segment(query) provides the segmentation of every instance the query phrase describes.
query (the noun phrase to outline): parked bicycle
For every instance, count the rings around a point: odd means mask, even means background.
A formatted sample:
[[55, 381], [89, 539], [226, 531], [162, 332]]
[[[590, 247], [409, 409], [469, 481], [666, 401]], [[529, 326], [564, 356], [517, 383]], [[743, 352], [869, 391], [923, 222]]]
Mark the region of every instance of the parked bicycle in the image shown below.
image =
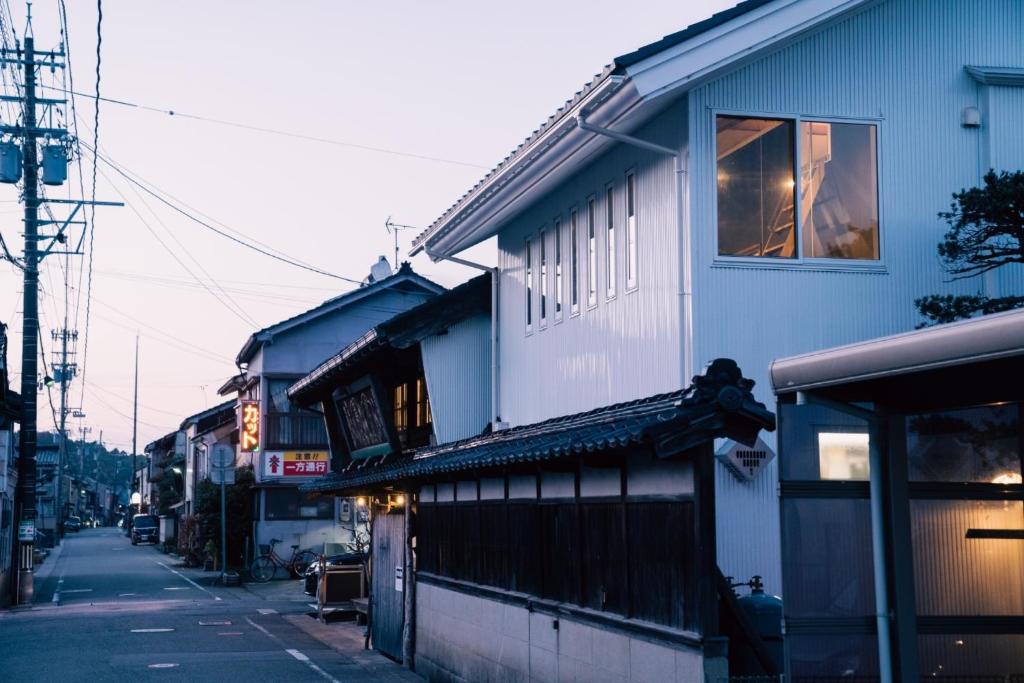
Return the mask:
[[292, 577], [300, 577], [304, 575], [309, 566], [319, 559], [316, 554], [308, 550], [298, 551], [299, 545], [292, 545], [292, 556], [288, 561], [284, 561], [274, 550], [274, 546], [281, 543], [281, 539], [271, 539], [270, 545], [260, 545], [261, 554], [253, 562], [250, 569], [250, 573], [253, 579], [258, 582], [268, 582], [276, 575], [278, 568], [286, 569]]

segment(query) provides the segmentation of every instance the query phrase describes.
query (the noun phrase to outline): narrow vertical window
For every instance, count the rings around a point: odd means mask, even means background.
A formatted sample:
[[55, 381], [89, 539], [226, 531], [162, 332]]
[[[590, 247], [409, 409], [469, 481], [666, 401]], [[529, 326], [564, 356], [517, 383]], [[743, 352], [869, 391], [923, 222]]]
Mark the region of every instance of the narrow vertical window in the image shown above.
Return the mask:
[[432, 417], [425, 379], [421, 377], [416, 380], [416, 427], [423, 427], [432, 424]]
[[596, 200], [592, 198], [588, 200], [587, 211], [588, 253], [588, 306], [594, 306], [597, 302], [597, 256], [596, 233]]
[[578, 236], [578, 213], [574, 208], [570, 213], [570, 231], [569, 235], [570, 243], [570, 300], [571, 314], [579, 313], [579, 281]]
[[393, 408], [394, 424], [396, 431], [403, 432], [408, 428], [408, 418], [407, 414], [408, 404], [408, 385], [404, 383], [395, 387], [394, 391]]
[[539, 266], [540, 270], [539, 274], [540, 280], [539, 292], [540, 296], [539, 313], [540, 323], [541, 327], [545, 326], [547, 321], [547, 298], [548, 290], [546, 240], [545, 234], [542, 230], [539, 235]]
[[525, 282], [526, 304], [526, 323], [527, 331], [532, 330], [532, 316], [533, 312], [532, 308], [533, 288], [532, 256], [531, 249], [531, 242], [528, 238], [525, 243]]
[[626, 195], [625, 199], [626, 207], [626, 289], [634, 289], [637, 285], [637, 261], [638, 257], [636, 212], [635, 199], [635, 173], [630, 172], [626, 177]]
[[616, 272], [617, 268], [616, 255], [616, 241], [614, 219], [614, 197], [613, 188], [609, 187], [606, 192], [606, 238], [607, 242], [606, 257], [607, 282], [606, 295], [609, 299], [616, 295]]
[[561, 223], [560, 219], [556, 219], [554, 223], [553, 233], [554, 239], [554, 260], [555, 290], [554, 294], [555, 302], [555, 317], [556, 321], [561, 320], [562, 316], [563, 290], [562, 254], [561, 235]]

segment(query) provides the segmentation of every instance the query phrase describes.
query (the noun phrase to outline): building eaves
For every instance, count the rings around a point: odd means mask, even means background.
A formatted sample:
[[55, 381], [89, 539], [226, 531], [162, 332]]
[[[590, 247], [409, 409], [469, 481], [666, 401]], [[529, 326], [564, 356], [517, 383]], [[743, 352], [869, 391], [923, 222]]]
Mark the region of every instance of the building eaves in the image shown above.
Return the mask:
[[774, 415], [754, 399], [751, 390], [754, 382], [744, 378], [734, 361], [719, 358], [690, 388], [488, 434], [418, 451], [412, 456], [376, 466], [371, 463], [342, 472], [336, 472], [301, 486], [305, 492], [336, 493], [389, 486], [470, 472], [478, 472], [531, 464], [579, 454], [592, 453], [647, 443], [664, 456], [678, 453], [720, 437], [730, 438], [753, 445], [760, 430], [774, 430]]
[[222, 411], [229, 409], [233, 409], [236, 401], [233, 399], [221, 403], [213, 407], [204, 410], [183, 419], [179, 427], [182, 431], [192, 424], [198, 423], [201, 420]]
[[144, 453], [150, 453], [159, 450], [166, 449], [174, 445], [178, 429], [165, 435], [151, 442], [144, 447]]
[[321, 304], [306, 311], [252, 333], [236, 356], [236, 363], [241, 364], [249, 361], [261, 345], [275, 335], [302, 324], [350, 305], [374, 293], [387, 289], [410, 285], [425, 291], [436, 293], [445, 291], [444, 287], [414, 272], [408, 263], [403, 263], [399, 269], [389, 277], [363, 285], [358, 288], [327, 300]]
[[522, 160], [542, 137], [576, 111], [579, 105], [614, 76], [622, 77], [626, 68], [660, 52], [695, 38], [732, 20], [777, 0], [745, 0], [732, 7], [654, 42], [615, 58], [611, 64], [607, 65], [561, 106], [481, 179], [465, 193], [425, 230], [413, 240], [411, 253], [415, 254], [426, 247], [427, 240], [443, 229], [450, 220], [471, 205], [491, 182], [497, 176]]

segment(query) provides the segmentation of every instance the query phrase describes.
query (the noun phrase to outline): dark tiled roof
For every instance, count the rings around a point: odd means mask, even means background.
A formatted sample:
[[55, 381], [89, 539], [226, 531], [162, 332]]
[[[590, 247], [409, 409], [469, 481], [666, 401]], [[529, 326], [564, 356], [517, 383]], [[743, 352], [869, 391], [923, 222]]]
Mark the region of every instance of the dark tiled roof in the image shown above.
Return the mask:
[[535, 140], [560, 121], [582, 100], [612, 76], [624, 73], [625, 68], [664, 50], [684, 42], [758, 8], [774, 0], [744, 0], [733, 7], [712, 16], [629, 53], [616, 57], [611, 64], [607, 65], [540, 125], [478, 182], [465, 193], [425, 230], [414, 239], [412, 247], [417, 248], [439, 227], [451, 216], [461, 210], [477, 191], [504, 168], [518, 159], [521, 155]]
[[411, 346], [426, 337], [440, 332], [454, 324], [478, 313], [490, 312], [490, 274], [484, 273], [395, 316], [377, 325], [361, 337], [347, 346], [290, 387], [288, 391], [289, 398], [300, 402], [314, 398], [317, 391], [329, 386], [336, 377], [369, 358], [379, 349], [387, 347], [402, 349]]
[[774, 415], [754, 399], [750, 391], [754, 382], [744, 378], [733, 360], [718, 359], [687, 389], [562, 417], [417, 451], [413, 456], [378, 465], [369, 464], [349, 471], [332, 473], [299, 488], [309, 492], [343, 492], [451, 475], [462, 472], [478, 471], [546, 461], [577, 454], [605, 451], [645, 443], [655, 448], [663, 456], [674, 454], [719, 437], [727, 437], [752, 445], [761, 429], [774, 430]]

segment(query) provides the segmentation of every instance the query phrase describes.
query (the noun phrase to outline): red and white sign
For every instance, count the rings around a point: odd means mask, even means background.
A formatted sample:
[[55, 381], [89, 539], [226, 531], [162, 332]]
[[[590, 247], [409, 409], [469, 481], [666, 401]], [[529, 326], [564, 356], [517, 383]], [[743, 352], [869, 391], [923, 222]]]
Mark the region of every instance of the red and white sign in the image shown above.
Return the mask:
[[264, 477], [304, 477], [325, 475], [329, 470], [329, 453], [325, 451], [269, 451], [264, 453]]

